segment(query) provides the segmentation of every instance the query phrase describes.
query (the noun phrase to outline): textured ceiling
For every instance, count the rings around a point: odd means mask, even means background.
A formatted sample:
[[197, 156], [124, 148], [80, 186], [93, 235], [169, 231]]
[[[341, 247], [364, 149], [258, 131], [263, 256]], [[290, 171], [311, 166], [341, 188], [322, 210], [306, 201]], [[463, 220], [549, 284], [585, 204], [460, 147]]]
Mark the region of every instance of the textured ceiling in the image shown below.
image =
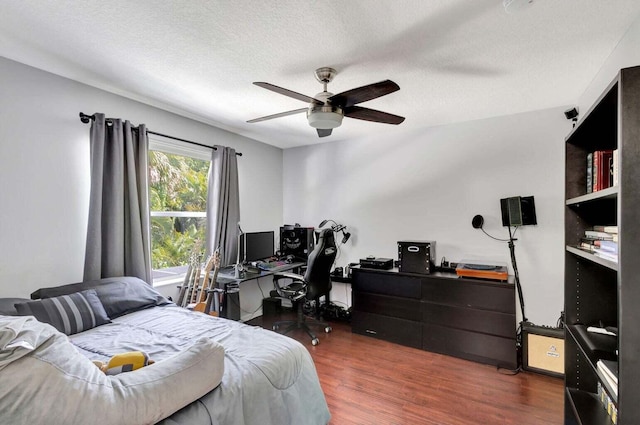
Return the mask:
[[506, 13], [500, 0], [417, 0], [413, 1], [351, 0], [319, 0], [151, 1], [75, 1], [7, 0], [0, 2], [0, 55], [5, 57], [218, 126], [281, 148], [366, 137], [373, 132], [392, 135], [398, 127], [346, 118], [330, 137], [319, 139], [302, 114], [247, 125], [248, 119], [304, 107], [304, 103], [252, 85], [252, 81], [265, 81], [312, 97], [323, 89], [312, 74], [317, 67], [330, 66], [339, 70], [328, 91], [335, 93], [390, 78], [400, 85], [400, 91], [360, 105], [407, 117], [402, 125], [406, 130], [559, 106], [575, 103], [640, 12], [639, 0], [564, 0], [560, 1], [538, 0], [519, 13]]

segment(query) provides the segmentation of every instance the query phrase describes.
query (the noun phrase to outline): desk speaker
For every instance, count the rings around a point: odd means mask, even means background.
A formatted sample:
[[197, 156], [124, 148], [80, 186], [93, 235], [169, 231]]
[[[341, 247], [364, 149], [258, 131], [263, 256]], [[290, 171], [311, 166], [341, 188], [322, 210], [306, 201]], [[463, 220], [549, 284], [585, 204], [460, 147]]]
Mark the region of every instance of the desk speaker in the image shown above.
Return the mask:
[[530, 371], [558, 377], [564, 376], [564, 330], [559, 328], [554, 328], [538, 326], [530, 324], [524, 324], [522, 333], [523, 345], [523, 368]]

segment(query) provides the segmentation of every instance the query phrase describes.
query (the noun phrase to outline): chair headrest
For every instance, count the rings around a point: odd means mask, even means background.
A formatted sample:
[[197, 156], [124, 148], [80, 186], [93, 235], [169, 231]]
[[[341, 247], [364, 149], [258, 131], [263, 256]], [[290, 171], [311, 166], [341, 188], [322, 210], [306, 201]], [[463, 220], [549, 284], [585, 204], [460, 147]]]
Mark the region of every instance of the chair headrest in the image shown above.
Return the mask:
[[328, 247], [335, 247], [335, 242], [334, 233], [332, 229], [321, 229], [315, 231], [317, 235], [317, 245], [323, 246], [324, 245]]

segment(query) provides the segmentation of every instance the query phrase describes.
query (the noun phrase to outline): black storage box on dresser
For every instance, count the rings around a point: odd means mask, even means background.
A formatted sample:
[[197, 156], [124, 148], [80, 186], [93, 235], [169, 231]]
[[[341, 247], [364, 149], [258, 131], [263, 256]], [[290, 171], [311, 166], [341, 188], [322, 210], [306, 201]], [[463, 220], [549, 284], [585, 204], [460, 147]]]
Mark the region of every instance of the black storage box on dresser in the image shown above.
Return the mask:
[[398, 249], [399, 271], [406, 273], [414, 273], [427, 274], [431, 273], [433, 266], [433, 262], [435, 258], [435, 241], [398, 241]]

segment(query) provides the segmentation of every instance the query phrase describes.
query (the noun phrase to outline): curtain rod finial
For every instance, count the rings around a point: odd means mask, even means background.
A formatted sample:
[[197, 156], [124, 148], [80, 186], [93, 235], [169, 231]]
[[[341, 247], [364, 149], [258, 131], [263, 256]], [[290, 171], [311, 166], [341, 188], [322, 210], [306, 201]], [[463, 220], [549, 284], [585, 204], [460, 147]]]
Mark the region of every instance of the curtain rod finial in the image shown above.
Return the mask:
[[84, 112], [80, 112], [79, 115], [81, 122], [86, 124], [89, 123], [92, 117], [83, 113]]

